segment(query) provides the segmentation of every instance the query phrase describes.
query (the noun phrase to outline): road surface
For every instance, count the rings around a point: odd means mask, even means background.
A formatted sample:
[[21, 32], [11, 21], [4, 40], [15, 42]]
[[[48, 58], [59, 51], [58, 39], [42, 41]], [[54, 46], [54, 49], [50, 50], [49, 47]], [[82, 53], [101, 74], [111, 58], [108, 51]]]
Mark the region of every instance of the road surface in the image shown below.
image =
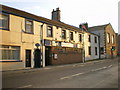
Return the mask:
[[105, 59], [107, 60], [102, 60], [94, 61], [83, 63], [70, 64], [66, 65], [50, 66], [44, 67], [46, 68], [36, 69], [20, 70], [3, 72], [2, 75], [2, 84], [3, 88], [118, 88], [118, 59], [114, 59], [110, 60], [111, 59]]

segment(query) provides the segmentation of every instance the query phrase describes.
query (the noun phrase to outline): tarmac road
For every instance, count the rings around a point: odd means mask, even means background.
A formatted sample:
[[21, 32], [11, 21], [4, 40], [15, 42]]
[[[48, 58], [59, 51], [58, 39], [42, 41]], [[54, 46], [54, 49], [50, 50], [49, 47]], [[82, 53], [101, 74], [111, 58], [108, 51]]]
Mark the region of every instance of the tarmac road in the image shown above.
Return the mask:
[[7, 71], [2, 73], [2, 84], [3, 88], [118, 88], [118, 58], [110, 60], [110, 59], [94, 61], [84, 63], [80, 63], [64, 65], [52, 66], [48, 66], [44, 68], [36, 69], [21, 70], [11, 71]]

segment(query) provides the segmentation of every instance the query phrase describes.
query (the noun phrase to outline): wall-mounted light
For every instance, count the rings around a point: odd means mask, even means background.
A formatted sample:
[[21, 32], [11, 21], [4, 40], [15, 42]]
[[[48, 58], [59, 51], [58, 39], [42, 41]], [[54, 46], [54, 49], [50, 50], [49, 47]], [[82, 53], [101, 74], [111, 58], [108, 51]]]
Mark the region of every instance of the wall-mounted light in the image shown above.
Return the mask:
[[37, 48], [38, 50], [38, 48], [40, 45], [41, 44], [37, 43], [35, 45]]

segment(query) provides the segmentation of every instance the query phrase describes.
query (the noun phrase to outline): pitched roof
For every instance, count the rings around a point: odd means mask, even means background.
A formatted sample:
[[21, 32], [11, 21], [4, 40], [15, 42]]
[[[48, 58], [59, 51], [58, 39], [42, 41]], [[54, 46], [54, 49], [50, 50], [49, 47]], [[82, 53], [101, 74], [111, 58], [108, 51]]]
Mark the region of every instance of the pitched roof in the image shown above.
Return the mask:
[[64, 22], [60, 22], [53, 20], [52, 20], [39, 16], [33, 14], [20, 10], [10, 7], [3, 5], [0, 4], [0, 7], [2, 7], [2, 12], [7, 12], [5, 13], [12, 14], [18, 16], [19, 16], [30, 19], [44, 23], [51, 25], [52, 25], [64, 28], [76, 31], [82, 32], [80, 29], [80, 28], [67, 24], [63, 23]]
[[104, 30], [107, 25], [110, 25], [108, 24], [104, 24], [106, 25], [102, 25], [90, 27], [88, 29], [89, 31], [98, 30]]
[[100, 36], [96, 34], [89, 31], [84, 30], [84, 33], [88, 33], [93, 35]]

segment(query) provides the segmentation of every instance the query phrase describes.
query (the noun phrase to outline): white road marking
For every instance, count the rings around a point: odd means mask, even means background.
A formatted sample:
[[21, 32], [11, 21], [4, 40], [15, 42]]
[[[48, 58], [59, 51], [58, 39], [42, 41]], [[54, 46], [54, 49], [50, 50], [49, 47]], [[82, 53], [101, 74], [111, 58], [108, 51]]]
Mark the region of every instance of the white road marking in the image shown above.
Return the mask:
[[73, 67], [76, 67], [78, 65], [73, 65]]
[[61, 80], [71, 78], [77, 76], [84, 74], [85, 73], [78, 73], [76, 74], [75, 74], [68, 76], [60, 78]]
[[72, 77], [84, 74], [85, 73], [78, 73], [73, 75], [72, 76]]
[[91, 70], [92, 72], [102, 70], [108, 68], [106, 67], [101, 67], [103, 68], [99, 68], [97, 69]]
[[108, 68], [112, 67], [112, 65], [109, 65]]
[[28, 85], [19, 87], [17, 88], [25, 88], [33, 86], [31, 85]]
[[86, 65], [73, 65], [73, 67], [79, 67], [84, 66]]
[[[87, 73], [92, 71], [93, 72], [106, 69], [112, 67], [112, 65], [107, 66], [109, 67], [104, 66], [106, 67], [97, 68], [99, 69], [94, 69], [90, 71], [82, 73], [79, 73], [67, 76], [60, 78], [61, 80], [66, 79], [67, 79], [77, 76]], [[73, 67], [76, 66], [78, 65], [73, 65]], [[85, 65], [81, 65], [79, 66], [83, 66]]]

